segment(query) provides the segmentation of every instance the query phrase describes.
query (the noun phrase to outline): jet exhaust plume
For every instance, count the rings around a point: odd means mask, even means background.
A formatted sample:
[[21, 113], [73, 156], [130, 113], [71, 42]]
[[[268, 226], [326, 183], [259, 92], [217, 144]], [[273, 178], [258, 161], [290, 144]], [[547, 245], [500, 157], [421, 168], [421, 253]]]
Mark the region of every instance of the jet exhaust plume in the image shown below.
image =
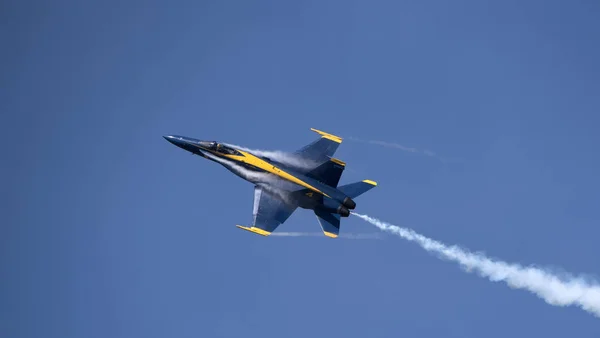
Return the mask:
[[354, 215], [374, 225], [380, 229], [394, 234], [409, 241], [414, 242], [427, 251], [437, 254], [441, 258], [458, 263], [468, 272], [475, 271], [481, 276], [486, 278], [493, 282], [503, 282], [511, 288], [526, 290], [536, 295], [547, 303], [554, 306], [577, 306], [590, 313], [600, 318], [600, 283], [581, 277], [569, 276], [559, 276], [543, 269], [531, 266], [526, 267], [519, 265], [491, 259], [480, 253], [473, 253], [456, 246], [449, 246], [419, 234], [412, 230], [387, 223], [366, 215], [351, 213]]
[[[269, 236], [286, 237], [320, 237], [325, 238], [324, 233], [312, 232], [274, 232]], [[361, 234], [345, 233], [338, 235], [339, 238], [364, 240], [367, 239], [382, 239], [381, 235], [376, 233], [366, 234]]]

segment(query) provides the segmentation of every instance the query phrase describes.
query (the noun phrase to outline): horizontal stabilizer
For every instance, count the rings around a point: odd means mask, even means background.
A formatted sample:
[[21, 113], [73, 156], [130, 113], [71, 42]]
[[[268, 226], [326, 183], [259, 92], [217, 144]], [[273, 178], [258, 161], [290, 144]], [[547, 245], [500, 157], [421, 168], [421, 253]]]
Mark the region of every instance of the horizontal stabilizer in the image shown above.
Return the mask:
[[338, 237], [340, 229], [340, 215], [322, 211], [320, 210], [315, 210], [314, 212], [321, 226], [322, 230], [327, 237], [334, 238]]
[[339, 190], [349, 197], [353, 198], [357, 197], [375, 187], [377, 184], [376, 182], [369, 180], [364, 180], [360, 182], [357, 182], [342, 186], [338, 187]]

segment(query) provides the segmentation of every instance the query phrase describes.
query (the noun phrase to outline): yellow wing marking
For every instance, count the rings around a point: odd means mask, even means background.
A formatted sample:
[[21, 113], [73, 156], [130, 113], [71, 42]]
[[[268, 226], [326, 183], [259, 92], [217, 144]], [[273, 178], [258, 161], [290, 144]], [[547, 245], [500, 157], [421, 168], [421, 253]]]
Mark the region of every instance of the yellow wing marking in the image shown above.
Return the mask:
[[342, 166], [345, 166], [346, 164], [346, 163], [336, 158], [330, 158], [331, 161]]
[[325, 236], [332, 238], [336, 238], [339, 236], [337, 235], [336, 234], [324, 231]]
[[255, 227], [247, 227], [239, 225], [236, 225], [236, 227], [264, 236], [267, 236], [271, 234], [271, 233], [262, 229]]
[[370, 180], [363, 180], [364, 183], [366, 183], [370, 184], [374, 186], [377, 186], [377, 182]]
[[313, 131], [319, 134], [324, 138], [328, 139], [337, 143], [341, 143], [342, 142], [342, 138], [338, 136], [321, 131], [313, 128], [311, 128], [311, 131]]

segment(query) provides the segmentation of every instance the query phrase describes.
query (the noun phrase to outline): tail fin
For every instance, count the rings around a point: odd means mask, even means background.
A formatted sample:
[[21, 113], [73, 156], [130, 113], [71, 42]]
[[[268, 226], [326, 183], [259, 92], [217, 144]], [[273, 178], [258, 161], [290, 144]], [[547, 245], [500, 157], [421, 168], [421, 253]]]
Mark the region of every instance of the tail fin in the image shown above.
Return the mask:
[[320, 165], [307, 173], [307, 176], [314, 178], [328, 185], [333, 187], [337, 187], [338, 183], [343, 172], [346, 164], [342, 161], [334, 158], [331, 158], [330, 160]]
[[[316, 209], [314, 212], [319, 222], [324, 233], [328, 237], [334, 238], [338, 237], [340, 229], [340, 215]], [[369, 180], [363, 180], [363, 181], [341, 186], [337, 188], [346, 195], [351, 198], [354, 198], [366, 192], [376, 186], [376, 182]]]
[[369, 180], [362, 180], [364, 181], [352, 183], [337, 188], [346, 195], [351, 198], [355, 198], [364, 193], [375, 187], [377, 184], [376, 182]]

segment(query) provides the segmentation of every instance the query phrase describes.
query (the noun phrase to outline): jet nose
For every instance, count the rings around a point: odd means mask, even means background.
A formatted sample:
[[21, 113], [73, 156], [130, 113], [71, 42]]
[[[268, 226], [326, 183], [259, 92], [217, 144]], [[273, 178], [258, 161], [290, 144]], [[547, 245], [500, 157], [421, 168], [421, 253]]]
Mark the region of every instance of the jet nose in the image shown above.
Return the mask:
[[185, 139], [176, 135], [166, 135], [168, 136], [163, 136], [167, 141], [176, 146], [184, 149], [188, 150], [187, 143]]
[[191, 152], [195, 154], [197, 147], [193, 146], [193, 141], [189, 138], [177, 135], [167, 135], [162, 137], [167, 140], [170, 143], [178, 147]]
[[174, 136], [170, 135], [167, 135], [162, 137], [167, 140], [169, 142], [175, 145], [179, 146], [181, 142], [180, 139]]

